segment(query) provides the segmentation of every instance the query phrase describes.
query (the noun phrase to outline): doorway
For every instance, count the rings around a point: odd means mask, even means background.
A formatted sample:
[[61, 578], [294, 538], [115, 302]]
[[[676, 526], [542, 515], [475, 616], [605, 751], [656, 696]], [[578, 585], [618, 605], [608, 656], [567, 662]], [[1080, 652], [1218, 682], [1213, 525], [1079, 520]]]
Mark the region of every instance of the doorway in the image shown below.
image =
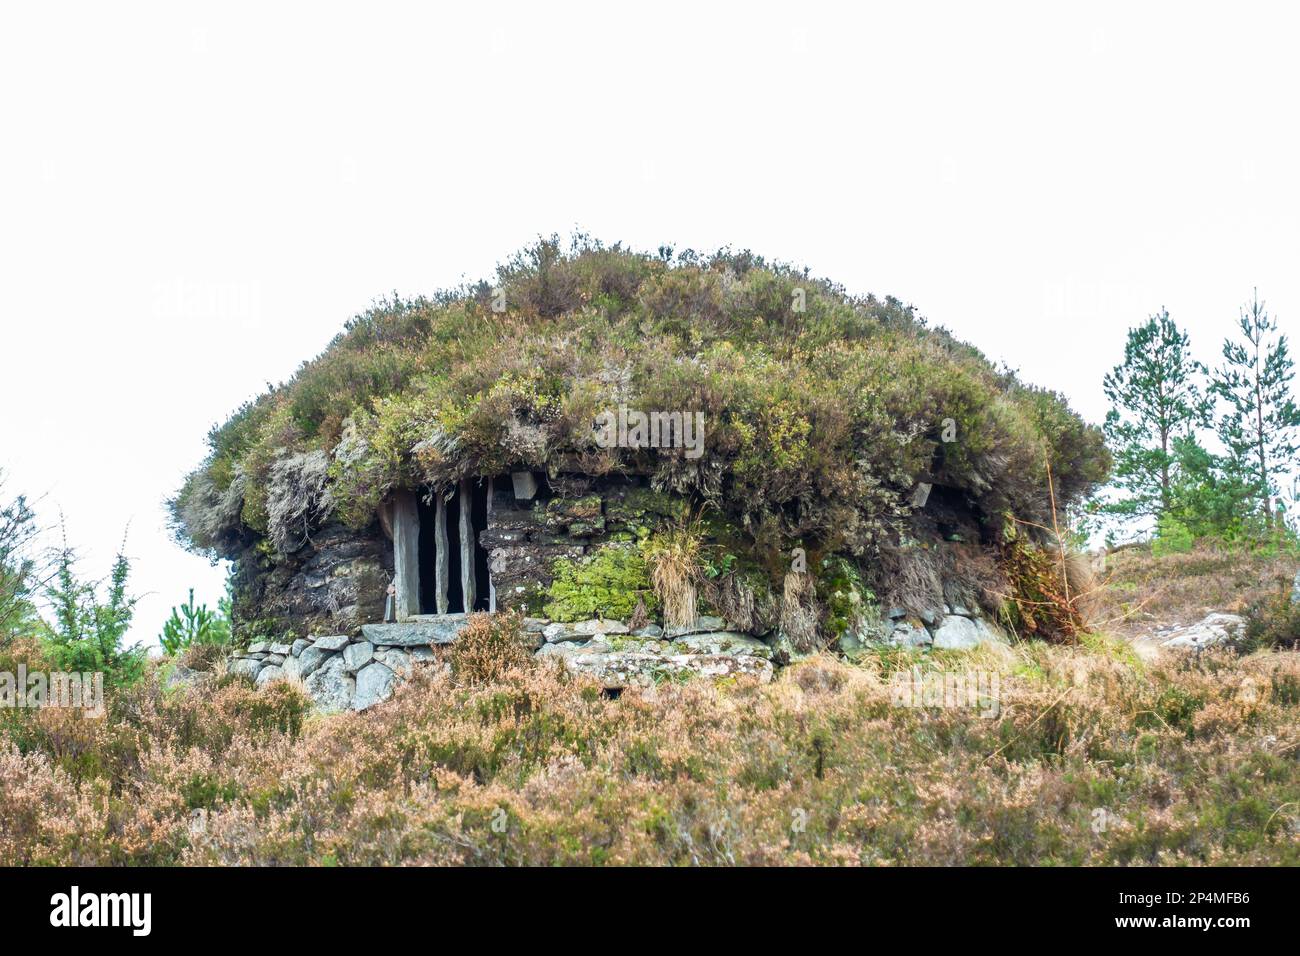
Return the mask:
[[[439, 522], [438, 501], [428, 488], [418, 496], [420, 614], [439, 614], [439, 587], [445, 588], [447, 613], [488, 610], [490, 606], [490, 585], [487, 554], [478, 539], [487, 526], [488, 502], [488, 483], [482, 479], [470, 479], [462, 484], [461, 491], [444, 500], [443, 507], [446, 547], [445, 576], [439, 577]], [[467, 609], [465, 599], [466, 571], [473, 599]], [[462, 509], [467, 511], [467, 522], [462, 522]]]

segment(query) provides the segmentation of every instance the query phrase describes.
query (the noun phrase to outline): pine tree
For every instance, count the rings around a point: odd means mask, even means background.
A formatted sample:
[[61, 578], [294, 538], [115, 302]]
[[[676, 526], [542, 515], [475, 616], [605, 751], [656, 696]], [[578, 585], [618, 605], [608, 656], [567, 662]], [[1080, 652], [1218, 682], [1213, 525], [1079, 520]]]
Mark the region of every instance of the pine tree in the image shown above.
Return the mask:
[[1108, 513], [1130, 517], [1161, 517], [1172, 506], [1177, 464], [1174, 439], [1189, 436], [1207, 421], [1209, 403], [1197, 385], [1197, 378], [1206, 368], [1191, 357], [1189, 337], [1170, 318], [1165, 309], [1129, 332], [1123, 362], [1104, 377], [1104, 392], [1112, 407], [1105, 419], [1104, 432], [1115, 462], [1115, 485], [1129, 496], [1106, 506]]
[[126, 592], [131, 563], [122, 550], [118, 552], [108, 578], [106, 593], [102, 599], [99, 594], [101, 582], [82, 581], [77, 574], [75, 552], [66, 544], [66, 533], [64, 544], [57, 554], [54, 580], [46, 589], [45, 595], [53, 616], [44, 636], [45, 649], [58, 670], [81, 672], [103, 671], [108, 685], [130, 684], [142, 675], [145, 657], [143, 647], [123, 647], [138, 599]]
[[1288, 474], [1295, 465], [1297, 430], [1300, 426], [1300, 411], [1290, 394], [1294, 370], [1286, 336], [1277, 333], [1277, 320], [1269, 316], [1256, 291], [1250, 304], [1241, 310], [1239, 321], [1241, 340], [1226, 339], [1222, 350], [1225, 364], [1216, 374], [1211, 391], [1226, 402], [1229, 410], [1219, 421], [1218, 434], [1227, 450], [1231, 469], [1250, 484], [1265, 519], [1270, 526], [1274, 524], [1273, 497], [1279, 490], [1278, 479]]

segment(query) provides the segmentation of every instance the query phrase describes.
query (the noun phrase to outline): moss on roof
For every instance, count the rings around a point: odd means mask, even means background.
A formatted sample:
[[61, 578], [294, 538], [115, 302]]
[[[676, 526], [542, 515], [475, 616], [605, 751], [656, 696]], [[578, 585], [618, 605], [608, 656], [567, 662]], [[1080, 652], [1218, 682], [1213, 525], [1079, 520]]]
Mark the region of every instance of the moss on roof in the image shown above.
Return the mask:
[[[273, 527], [276, 514], [334, 515], [356, 526], [367, 524], [389, 491], [523, 468], [649, 475], [655, 487], [709, 502], [749, 529], [863, 555], [897, 530], [916, 482], [925, 479], [960, 491], [976, 514], [1042, 520], [1048, 513], [1046, 470], [1050, 462], [1059, 503], [1076, 502], [1106, 476], [1110, 463], [1099, 432], [1073, 413], [1059, 394], [1029, 386], [893, 298], [855, 297], [836, 284], [745, 252], [647, 254], [578, 237], [566, 251], [556, 238], [540, 241], [499, 267], [495, 283], [481, 282], [426, 298], [386, 300], [352, 319], [322, 354], [303, 364], [290, 380], [246, 404], [209, 436], [210, 454], [172, 501], [179, 537], [195, 549], [228, 556], [250, 541], [287, 535]], [[600, 449], [594, 439], [593, 418], [620, 404], [640, 410], [703, 411], [706, 425], [705, 452], [697, 459], [659, 449]], [[328, 481], [308, 483], [316, 497], [311, 502], [277, 502], [277, 488], [305, 485], [287, 472], [291, 458], [318, 463], [328, 455]]]

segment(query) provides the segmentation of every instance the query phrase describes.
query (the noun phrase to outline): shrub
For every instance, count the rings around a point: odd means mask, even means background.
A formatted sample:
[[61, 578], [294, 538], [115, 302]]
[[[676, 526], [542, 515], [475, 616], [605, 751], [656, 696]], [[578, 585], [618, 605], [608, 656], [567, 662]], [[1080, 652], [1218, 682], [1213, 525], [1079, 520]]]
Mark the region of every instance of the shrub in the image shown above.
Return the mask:
[[1292, 601], [1289, 593], [1282, 593], [1258, 599], [1246, 609], [1245, 650], [1254, 650], [1265, 648], [1300, 648], [1300, 603]]
[[195, 645], [208, 645], [223, 646], [230, 643], [231, 635], [228, 603], [223, 599], [223, 608], [215, 613], [208, 610], [206, 604], [195, 606], [194, 601], [194, 590], [190, 588], [187, 602], [177, 607], [173, 607], [169, 618], [165, 623], [158, 640], [164, 652], [170, 657]]
[[1088, 628], [1081, 609], [1089, 594], [1078, 587], [1080, 582], [1071, 580], [1071, 562], [1069, 556], [1036, 545], [1017, 532], [1010, 531], [1000, 547], [999, 565], [1008, 582], [1009, 591], [1003, 605], [1003, 615], [1007, 624], [1022, 638], [1034, 637], [1057, 642], [1072, 642]]
[[106, 686], [132, 684], [144, 673], [145, 653], [141, 646], [123, 647], [123, 640], [132, 620], [137, 599], [127, 593], [130, 564], [124, 554], [119, 553], [113, 565], [104, 593], [100, 594], [102, 582], [87, 582], [77, 576], [75, 554], [66, 545], [57, 556], [55, 582], [46, 588], [46, 595], [52, 608], [52, 621], [46, 629], [43, 642], [46, 653], [56, 670], [72, 672], [104, 672]]
[[452, 648], [450, 659], [452, 674], [458, 682], [469, 684], [484, 684], [498, 681], [511, 671], [532, 666], [533, 659], [521, 634], [522, 618], [518, 612], [495, 614], [473, 614]]
[[1192, 533], [1185, 524], [1172, 515], [1166, 514], [1159, 519], [1156, 535], [1152, 543], [1152, 553], [1157, 557], [1171, 554], [1191, 552], [1196, 542]]

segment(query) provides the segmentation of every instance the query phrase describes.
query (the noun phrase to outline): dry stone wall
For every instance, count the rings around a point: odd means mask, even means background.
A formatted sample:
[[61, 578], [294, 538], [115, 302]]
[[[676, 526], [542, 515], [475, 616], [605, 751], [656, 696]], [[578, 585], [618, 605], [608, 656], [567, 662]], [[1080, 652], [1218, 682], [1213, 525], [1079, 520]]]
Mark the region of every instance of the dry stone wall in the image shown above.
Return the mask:
[[[525, 617], [521, 637], [540, 659], [556, 659], [577, 674], [588, 676], [610, 691], [695, 678], [719, 678], [746, 675], [766, 683], [790, 656], [778, 635], [761, 639], [730, 629], [722, 618], [702, 615], [690, 627], [667, 629], [655, 622], [633, 630], [623, 621], [599, 619], [567, 623]], [[234, 654], [227, 669], [252, 678], [259, 687], [281, 678], [299, 680], [320, 711], [364, 710], [389, 698], [398, 683], [420, 667], [446, 667], [441, 650], [452, 644], [469, 620], [466, 614], [420, 616], [404, 623], [363, 625], [358, 635], [327, 635], [285, 643], [258, 642]], [[903, 617], [886, 622], [873, 632], [845, 638], [840, 647], [849, 654], [873, 643], [915, 648], [970, 649], [988, 641], [1006, 640], [998, 630], [980, 617], [949, 613], [930, 625]]]

